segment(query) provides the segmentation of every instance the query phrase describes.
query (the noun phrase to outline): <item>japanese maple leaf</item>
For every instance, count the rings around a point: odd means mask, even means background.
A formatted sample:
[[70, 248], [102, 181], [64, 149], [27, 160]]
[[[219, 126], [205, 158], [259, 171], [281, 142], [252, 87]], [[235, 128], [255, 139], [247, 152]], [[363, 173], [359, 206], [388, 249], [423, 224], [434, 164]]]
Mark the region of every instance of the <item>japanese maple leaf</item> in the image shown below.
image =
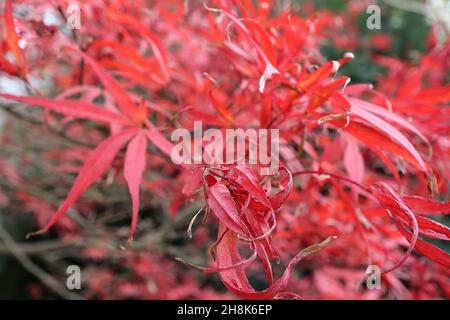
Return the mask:
[[126, 146], [126, 150], [124, 166], [124, 175], [132, 200], [132, 217], [131, 228], [128, 241], [131, 242], [137, 225], [139, 205], [139, 190], [146, 163], [146, 152], [148, 140], [152, 142], [164, 153], [170, 156], [172, 145], [147, 119], [148, 111], [143, 100], [138, 106], [133, 101], [129, 94], [123, 89], [116, 79], [109, 74], [94, 60], [74, 46], [76, 51], [92, 69], [103, 84], [105, 88], [115, 101], [120, 113], [116, 113], [87, 102], [64, 99], [51, 99], [40, 97], [23, 97], [0, 93], [0, 97], [11, 100], [44, 108], [71, 117], [119, 125], [120, 130], [101, 142], [87, 158], [76, 179], [66, 199], [44, 228], [29, 235], [37, 235], [47, 232], [67, 211], [73, 205], [86, 189], [102, 176], [107, 170], [116, 156], [122, 148]]

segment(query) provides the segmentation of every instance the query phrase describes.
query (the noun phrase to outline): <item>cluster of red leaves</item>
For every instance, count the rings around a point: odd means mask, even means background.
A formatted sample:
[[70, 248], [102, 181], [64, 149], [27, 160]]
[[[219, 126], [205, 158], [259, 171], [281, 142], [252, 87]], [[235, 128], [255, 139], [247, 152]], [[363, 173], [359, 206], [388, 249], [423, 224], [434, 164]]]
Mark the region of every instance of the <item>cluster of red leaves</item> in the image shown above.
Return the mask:
[[[206, 272], [218, 272], [225, 286], [240, 297], [254, 299], [296, 297], [289, 288], [308, 297], [333, 298], [375, 298], [388, 296], [417, 298], [449, 296], [450, 255], [426, 239], [450, 240], [450, 228], [425, 216], [450, 214], [450, 204], [433, 200], [439, 191], [445, 196], [449, 177], [448, 156], [448, 107], [450, 88], [446, 81], [450, 52], [449, 47], [436, 46], [415, 68], [394, 59], [378, 57], [377, 61], [391, 69], [375, 88], [365, 84], [351, 85], [349, 77], [339, 75], [339, 67], [354, 58], [350, 52], [338, 61], [325, 61], [319, 50], [321, 42], [336, 22], [336, 18], [327, 13], [306, 18], [279, 5], [276, 1], [260, 0], [256, 6], [249, 0], [173, 1], [78, 1], [82, 14], [82, 29], [71, 31], [64, 27], [64, 10], [70, 2], [27, 0], [14, 3], [32, 7], [34, 13], [14, 18], [11, 0], [5, 2], [1, 63], [3, 72], [23, 80], [34, 93], [30, 96], [0, 95], [4, 99], [42, 108], [44, 121], [54, 124], [72, 124], [69, 134], [95, 142], [96, 146], [85, 160], [67, 197], [38, 234], [45, 233], [60, 220], [90, 186], [116, 165], [113, 160], [119, 159], [132, 201], [132, 218], [129, 239], [130, 245], [137, 226], [141, 187], [166, 200], [168, 212], [175, 214], [186, 201], [205, 201], [205, 221], [218, 222], [218, 236], [210, 250], [213, 267], [197, 267]], [[219, 128], [280, 128], [280, 171], [277, 175], [261, 176], [257, 167], [239, 164], [177, 167], [170, 162], [172, 144], [167, 137], [176, 128], [192, 129], [194, 121], [202, 121], [204, 126]], [[362, 292], [356, 285], [364, 280], [364, 269], [372, 263], [382, 268], [387, 287], [381, 291]], [[250, 283], [246, 272], [257, 267], [256, 261], [260, 262], [266, 275], [267, 289], [258, 292]], [[50, 77], [57, 88], [54, 98], [45, 98], [34, 85], [32, 79]], [[304, 275], [296, 282], [291, 275], [294, 266], [309, 254], [318, 251], [329, 244], [326, 249], [304, 260]], [[58, 154], [60, 161], [84, 156], [85, 150], [71, 149]], [[273, 262], [290, 260], [280, 277], [274, 277]], [[41, 20], [46, 11], [59, 16], [60, 24], [48, 25]], [[397, 270], [407, 271], [408, 288], [399, 279], [405, 276]], [[412, 255], [415, 250], [435, 263], [425, 262], [421, 256]], [[145, 173], [158, 173], [155, 179]], [[33, 202], [28, 195], [23, 200]]]

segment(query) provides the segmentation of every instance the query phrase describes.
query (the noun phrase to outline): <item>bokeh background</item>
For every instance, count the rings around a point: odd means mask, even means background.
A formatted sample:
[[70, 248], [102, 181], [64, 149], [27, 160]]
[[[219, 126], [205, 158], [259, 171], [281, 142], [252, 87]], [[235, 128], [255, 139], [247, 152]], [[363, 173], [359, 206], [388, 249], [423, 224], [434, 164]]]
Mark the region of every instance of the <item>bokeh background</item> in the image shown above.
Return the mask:
[[[164, 299], [193, 298], [235, 298], [224, 289], [217, 276], [206, 277], [194, 270], [190, 270], [174, 261], [173, 256], [191, 257], [191, 261], [202, 263], [202, 258], [195, 258], [194, 249], [200, 250], [195, 246], [188, 246], [185, 231], [191, 215], [198, 207], [196, 203], [183, 206], [174, 216], [161, 197], [149, 197], [144, 195], [145, 200], [140, 214], [140, 230], [145, 230], [146, 246], [132, 250], [119, 250], [121, 243], [115, 236], [124, 237], [128, 233], [130, 204], [126, 189], [111, 183], [107, 177], [83, 196], [77, 211], [71, 210], [54, 231], [47, 235], [25, 241], [25, 234], [37, 228], [37, 220], [46, 221], [70, 186], [73, 176], [64, 172], [63, 167], [58, 171], [52, 163], [52, 155], [47, 152], [47, 145], [55, 145], [63, 148], [70, 143], [61, 135], [48, 133], [48, 129], [18, 113], [0, 111], [0, 136], [7, 131], [15, 138], [13, 144], [0, 137], [0, 161], [4, 161], [0, 178], [0, 295], [0, 299], [57, 299], [81, 296], [88, 298], [160, 298]], [[284, 5], [298, 6], [308, 13], [315, 11], [335, 17], [332, 21], [335, 25], [330, 27], [349, 31], [351, 37], [337, 33], [335, 38], [322, 40], [321, 52], [328, 60], [341, 58], [346, 51], [352, 51], [357, 58], [344, 66], [340, 73], [350, 76], [353, 82], [376, 83], [379, 78], [387, 74], [387, 69], [375, 57], [395, 57], [412, 64], [417, 63], [422, 55], [428, 51], [432, 24], [437, 23], [448, 27], [450, 5], [449, 1], [367, 1], [318, 0], [314, 1], [284, 1]], [[79, 265], [83, 271], [84, 282], [82, 291], [69, 292], [61, 290], [66, 278], [65, 269], [72, 264]], [[363, 9], [374, 2], [382, 8], [382, 29], [369, 31], [366, 26], [368, 15]], [[21, 92], [21, 84], [0, 74], [0, 88]], [[445, 27], [436, 30], [436, 42], [447, 38]], [[201, 228], [195, 232], [200, 239], [213, 231]], [[19, 164], [21, 177], [16, 177], [17, 171], [8, 169], [8, 164]], [[81, 226], [87, 236], [81, 242], [77, 231]], [[436, 243], [447, 251], [449, 247]], [[449, 225], [449, 220], [442, 220], [445, 224]], [[82, 215], [83, 210], [90, 213]], [[425, 7], [431, 11], [422, 11]], [[42, 88], [49, 84], [42, 83]]]

